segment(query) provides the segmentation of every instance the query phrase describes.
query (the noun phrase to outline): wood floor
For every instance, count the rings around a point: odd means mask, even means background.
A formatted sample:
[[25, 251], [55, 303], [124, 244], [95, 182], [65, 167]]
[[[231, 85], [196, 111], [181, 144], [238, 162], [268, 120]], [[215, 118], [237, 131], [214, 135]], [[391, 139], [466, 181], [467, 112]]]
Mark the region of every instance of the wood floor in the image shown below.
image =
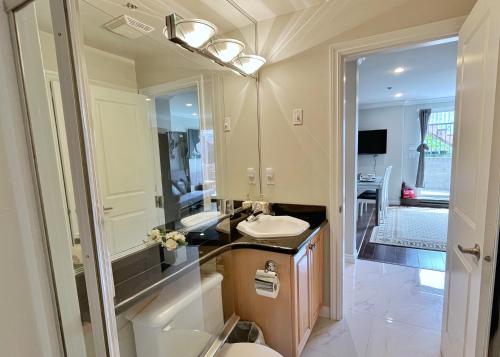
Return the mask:
[[446, 259], [446, 253], [443, 252], [387, 245], [371, 243], [369, 241], [375, 222], [375, 214], [374, 206], [369, 206], [368, 211], [362, 217], [358, 217], [357, 226], [357, 247], [359, 250], [358, 259], [368, 260], [387, 263], [402, 265], [418, 268], [441, 271], [445, 271]]

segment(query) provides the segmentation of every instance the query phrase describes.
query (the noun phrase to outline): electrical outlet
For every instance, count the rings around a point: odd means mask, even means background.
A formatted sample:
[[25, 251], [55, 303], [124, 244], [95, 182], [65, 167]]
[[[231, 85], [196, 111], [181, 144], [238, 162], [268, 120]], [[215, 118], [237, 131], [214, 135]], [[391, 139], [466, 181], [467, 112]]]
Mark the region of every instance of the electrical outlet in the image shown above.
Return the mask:
[[256, 184], [256, 173], [254, 168], [247, 168], [247, 172], [248, 180], [249, 184]]
[[293, 109], [292, 115], [292, 119], [293, 125], [303, 125], [303, 109], [301, 108], [295, 108], [297, 109]]
[[224, 131], [227, 132], [231, 131], [230, 118], [231, 117], [225, 117], [224, 120]]

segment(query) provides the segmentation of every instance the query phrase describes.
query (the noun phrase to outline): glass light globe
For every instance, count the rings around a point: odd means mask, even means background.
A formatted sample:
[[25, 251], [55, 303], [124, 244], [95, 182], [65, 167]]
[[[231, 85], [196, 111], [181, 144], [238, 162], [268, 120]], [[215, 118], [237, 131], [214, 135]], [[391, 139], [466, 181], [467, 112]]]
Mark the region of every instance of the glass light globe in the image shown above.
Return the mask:
[[233, 39], [218, 39], [210, 42], [207, 47], [207, 51], [225, 63], [230, 62], [234, 59], [245, 49], [245, 45], [240, 41]]
[[180, 19], [176, 21], [176, 36], [182, 40], [190, 46], [195, 48], [199, 48], [203, 46], [207, 41], [215, 35], [217, 31], [217, 27], [215, 25], [208, 21], [200, 19]]
[[260, 56], [254, 55], [242, 55], [234, 59], [233, 64], [242, 71], [247, 74], [250, 75], [256, 72], [266, 63], [266, 59]]

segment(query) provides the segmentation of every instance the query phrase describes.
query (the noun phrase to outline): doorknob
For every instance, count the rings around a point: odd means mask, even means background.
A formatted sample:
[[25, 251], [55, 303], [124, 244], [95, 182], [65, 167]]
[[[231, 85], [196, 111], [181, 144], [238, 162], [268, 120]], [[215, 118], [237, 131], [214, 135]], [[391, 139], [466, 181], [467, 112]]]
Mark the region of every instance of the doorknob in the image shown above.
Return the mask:
[[473, 248], [463, 248], [459, 243], [458, 248], [463, 254], [469, 254], [474, 255], [479, 261], [481, 254], [480, 247], [477, 243]]

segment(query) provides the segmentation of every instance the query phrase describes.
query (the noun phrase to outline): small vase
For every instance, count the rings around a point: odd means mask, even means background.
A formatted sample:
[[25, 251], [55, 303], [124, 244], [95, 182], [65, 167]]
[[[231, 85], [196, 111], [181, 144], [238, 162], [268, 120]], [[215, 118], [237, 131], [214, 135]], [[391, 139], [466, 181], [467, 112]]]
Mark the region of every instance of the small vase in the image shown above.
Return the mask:
[[169, 251], [168, 250], [164, 248], [165, 263], [166, 263], [173, 266], [179, 265], [187, 261], [187, 253], [186, 246], [178, 246], [175, 250]]

